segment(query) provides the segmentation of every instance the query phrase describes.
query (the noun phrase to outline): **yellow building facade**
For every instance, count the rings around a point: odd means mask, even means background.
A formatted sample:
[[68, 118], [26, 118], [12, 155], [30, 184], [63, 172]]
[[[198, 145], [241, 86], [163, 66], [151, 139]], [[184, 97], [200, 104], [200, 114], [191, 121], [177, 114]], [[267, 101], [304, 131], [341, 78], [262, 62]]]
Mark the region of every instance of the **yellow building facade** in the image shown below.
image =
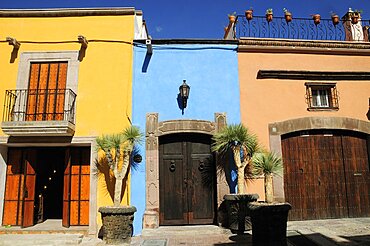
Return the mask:
[[[104, 9], [56, 9], [34, 10], [0, 10], [0, 82], [0, 101], [4, 102], [2, 126], [0, 136], [0, 188], [0, 216], [3, 225], [9, 225], [27, 227], [49, 219], [60, 219], [63, 226], [86, 225], [90, 234], [96, 234], [100, 223], [100, 217], [97, 211], [100, 206], [113, 204], [105, 183], [107, 176], [97, 174], [96, 164], [97, 159], [95, 139], [99, 135], [120, 132], [131, 123], [133, 39], [146, 37], [142, 19], [142, 12], [131, 8]], [[129, 186], [127, 185], [122, 203], [129, 204]]]

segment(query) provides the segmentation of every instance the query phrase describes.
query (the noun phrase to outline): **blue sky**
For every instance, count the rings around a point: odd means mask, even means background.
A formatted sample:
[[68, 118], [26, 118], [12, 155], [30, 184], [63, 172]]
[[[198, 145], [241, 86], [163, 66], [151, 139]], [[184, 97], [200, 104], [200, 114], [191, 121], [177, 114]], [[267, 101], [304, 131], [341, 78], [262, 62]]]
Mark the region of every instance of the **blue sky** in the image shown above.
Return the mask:
[[349, 8], [363, 10], [363, 19], [370, 19], [370, 0], [253, 0], [249, 1], [241, 0], [139, 0], [63, 0], [20, 0], [14, 1], [0, 0], [0, 8], [46, 8], [69, 7], [134, 7], [143, 11], [145, 19], [147, 23], [150, 35], [155, 39], [166, 38], [194, 38], [221, 39], [223, 35], [223, 29], [228, 23], [227, 14], [235, 12], [242, 15], [247, 8], [253, 7], [254, 11], [254, 15], [264, 15], [266, 8], [273, 8], [275, 16], [282, 16], [284, 7], [288, 9], [293, 13], [293, 17], [310, 17], [311, 14], [319, 13], [324, 18], [330, 18], [330, 11], [336, 12], [341, 17]]

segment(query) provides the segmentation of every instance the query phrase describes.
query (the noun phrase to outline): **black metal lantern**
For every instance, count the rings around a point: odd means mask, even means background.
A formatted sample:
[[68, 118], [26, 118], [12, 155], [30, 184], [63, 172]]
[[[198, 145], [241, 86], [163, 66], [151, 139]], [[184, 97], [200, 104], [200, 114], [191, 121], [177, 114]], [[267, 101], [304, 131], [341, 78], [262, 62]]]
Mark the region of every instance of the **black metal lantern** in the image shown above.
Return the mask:
[[180, 95], [181, 96], [183, 109], [186, 108], [187, 104], [187, 100], [189, 96], [190, 90], [190, 86], [186, 84], [186, 80], [183, 80], [183, 84], [179, 87]]

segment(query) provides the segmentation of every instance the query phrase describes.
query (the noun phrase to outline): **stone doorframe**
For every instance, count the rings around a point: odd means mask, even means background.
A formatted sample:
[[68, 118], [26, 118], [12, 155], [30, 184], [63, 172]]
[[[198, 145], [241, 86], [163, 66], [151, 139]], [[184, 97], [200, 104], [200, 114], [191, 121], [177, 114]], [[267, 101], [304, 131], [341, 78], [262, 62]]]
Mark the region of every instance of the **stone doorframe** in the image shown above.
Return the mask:
[[[368, 145], [370, 145], [370, 122], [365, 121], [351, 118], [343, 117], [306, 117], [300, 118], [287, 120], [282, 122], [277, 122], [269, 124], [269, 145], [271, 151], [274, 152], [280, 156], [282, 156], [281, 136], [290, 133], [300, 131], [317, 129], [346, 130], [364, 133], [368, 135]], [[275, 176], [273, 185], [274, 193], [274, 199], [277, 201], [285, 201], [284, 184], [284, 173], [280, 176]]]
[[[215, 122], [200, 120], [172, 120], [159, 122], [158, 113], [148, 113], [146, 116], [146, 123], [145, 136], [146, 144], [145, 148], [146, 158], [146, 205], [143, 220], [143, 228], [155, 228], [159, 227], [159, 149], [159, 137], [164, 135], [180, 133], [198, 133], [212, 135], [226, 125], [226, 113], [215, 113]], [[228, 193], [228, 187], [225, 179], [221, 177], [217, 177], [217, 202], [219, 207], [224, 195]]]

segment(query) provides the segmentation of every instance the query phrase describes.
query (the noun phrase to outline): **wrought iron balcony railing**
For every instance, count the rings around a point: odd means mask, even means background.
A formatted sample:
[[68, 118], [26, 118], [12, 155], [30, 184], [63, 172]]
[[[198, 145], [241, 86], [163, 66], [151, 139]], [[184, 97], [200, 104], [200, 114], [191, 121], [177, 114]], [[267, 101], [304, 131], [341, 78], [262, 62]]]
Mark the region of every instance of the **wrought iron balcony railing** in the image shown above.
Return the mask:
[[238, 15], [234, 27], [234, 32], [235, 38], [247, 37], [260, 38], [273, 38], [292, 39], [315, 40], [332, 40], [341, 41], [350, 40], [369, 41], [368, 34], [368, 27], [370, 24], [370, 20], [361, 20], [358, 22], [362, 25], [351, 25], [351, 21], [343, 21], [335, 22], [331, 19], [321, 19], [319, 24], [315, 24], [313, 19], [305, 18], [294, 18], [288, 23], [284, 17], [274, 17], [269, 23], [265, 16], [255, 16], [249, 21], [244, 15]]
[[24, 89], [18, 90], [6, 90], [5, 97], [3, 115], [3, 122], [35, 121], [67, 121], [75, 125], [75, 106], [76, 94], [70, 89], [34, 89], [30, 90]]

